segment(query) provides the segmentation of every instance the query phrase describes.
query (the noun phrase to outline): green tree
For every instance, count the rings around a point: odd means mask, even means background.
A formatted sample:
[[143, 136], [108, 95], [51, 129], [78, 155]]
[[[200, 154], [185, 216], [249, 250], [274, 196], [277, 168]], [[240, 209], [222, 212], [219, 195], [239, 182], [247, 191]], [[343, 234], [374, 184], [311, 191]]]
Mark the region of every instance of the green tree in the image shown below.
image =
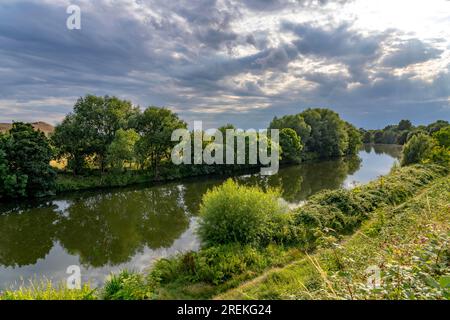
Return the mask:
[[13, 124], [8, 136], [0, 138], [2, 141], [0, 149], [0, 168], [1, 166], [0, 188], [6, 196], [41, 196], [50, 194], [54, 191], [56, 174], [50, 165], [53, 153], [48, 140], [41, 131], [35, 131], [31, 125], [18, 122]]
[[432, 134], [440, 130], [441, 129], [446, 127], [450, 125], [450, 124], [448, 121], [442, 120], [437, 120], [437, 121], [427, 126], [425, 129], [428, 133]]
[[295, 131], [300, 138], [303, 143], [308, 140], [311, 132], [311, 128], [305, 121], [303, 117], [299, 114], [295, 115], [287, 115], [280, 118], [275, 117], [270, 124], [269, 129], [277, 129], [281, 130], [285, 128], [289, 128]]
[[303, 146], [300, 138], [294, 130], [290, 128], [283, 128], [280, 132], [279, 139], [282, 152], [282, 161], [289, 163], [299, 163], [301, 162]]
[[435, 145], [431, 151], [430, 157], [429, 157], [432, 162], [438, 163], [444, 165], [450, 165], [450, 125], [437, 131], [433, 134], [433, 138], [435, 141]]
[[398, 125], [397, 128], [397, 130], [401, 131], [406, 130], [411, 130], [413, 127], [411, 121], [407, 120], [401, 120]]
[[306, 141], [307, 151], [314, 152], [321, 158], [326, 158], [342, 156], [347, 152], [349, 140], [345, 122], [340, 119], [338, 114], [330, 109], [317, 109], [308, 109], [300, 114], [311, 128], [311, 133], [310, 138]]
[[348, 146], [346, 152], [347, 155], [352, 155], [357, 154], [359, 150], [362, 145], [362, 139], [360, 131], [355, 127], [349, 123], [346, 123], [346, 129], [348, 136]]
[[374, 131], [373, 137], [374, 143], [379, 144], [380, 144], [384, 143], [383, 138], [383, 131], [381, 130], [375, 130], [375, 133]]
[[443, 147], [450, 148], [450, 124], [449, 126], [441, 128], [439, 131], [437, 131], [432, 135], [435, 140], [437, 140], [438, 145]]
[[401, 164], [403, 166], [422, 162], [428, 158], [434, 145], [433, 140], [430, 136], [423, 134], [419, 134], [414, 136], [407, 142], [403, 148]]
[[177, 115], [167, 108], [149, 107], [139, 116], [137, 123], [137, 130], [141, 137], [139, 141], [136, 144], [136, 148], [142, 163], [144, 163], [149, 160], [156, 176], [158, 176], [158, 168], [163, 158], [168, 158], [173, 147], [178, 142], [172, 142], [171, 139], [172, 132], [177, 129], [184, 128], [188, 128], [185, 122], [179, 119]]
[[230, 179], [222, 185], [209, 190], [203, 197], [200, 212], [201, 219], [199, 229], [199, 234], [203, 244], [208, 246], [238, 242], [244, 244], [258, 244], [262, 239], [266, 238], [271, 231], [271, 220], [277, 215], [281, 214], [284, 210], [279, 201], [279, 193], [270, 189], [267, 194], [257, 187], [252, 187], [242, 186]]
[[86, 156], [94, 156], [101, 170], [105, 168], [108, 148], [114, 139], [116, 131], [120, 129], [128, 129], [131, 119], [135, 118], [138, 112], [138, 108], [132, 106], [131, 102], [108, 96], [102, 97], [88, 95], [86, 97], [79, 98], [74, 107], [73, 113], [69, 114], [60, 125], [55, 128], [55, 133], [53, 139], [61, 154], [66, 155], [72, 162], [72, 168], [76, 174], [84, 164], [84, 160]]
[[120, 129], [116, 131], [115, 137], [111, 144], [109, 145], [107, 158], [108, 162], [113, 168], [118, 169], [123, 169], [125, 161], [131, 162], [135, 160], [135, 150], [134, 150], [136, 142], [139, 140], [139, 134], [135, 130], [131, 129], [126, 130]]
[[7, 197], [11, 197], [26, 196], [26, 192], [27, 176], [11, 170], [7, 156], [7, 149], [11, 141], [9, 135], [4, 135], [0, 133], [0, 198]]
[[373, 135], [371, 131], [367, 131], [363, 129], [361, 129], [362, 137], [362, 142], [366, 144], [374, 143], [373, 142]]
[[51, 138], [53, 143], [57, 149], [57, 156], [60, 158], [67, 158], [68, 168], [73, 171], [74, 176], [75, 175], [79, 174], [85, 166], [85, 158], [93, 152], [90, 142], [80, 127], [75, 115], [73, 114], [68, 114], [60, 125], [56, 126], [53, 134]]
[[411, 131], [406, 130], [401, 132], [400, 132], [398, 136], [397, 137], [397, 141], [396, 143], [400, 145], [404, 145], [408, 140], [408, 136], [410, 132]]

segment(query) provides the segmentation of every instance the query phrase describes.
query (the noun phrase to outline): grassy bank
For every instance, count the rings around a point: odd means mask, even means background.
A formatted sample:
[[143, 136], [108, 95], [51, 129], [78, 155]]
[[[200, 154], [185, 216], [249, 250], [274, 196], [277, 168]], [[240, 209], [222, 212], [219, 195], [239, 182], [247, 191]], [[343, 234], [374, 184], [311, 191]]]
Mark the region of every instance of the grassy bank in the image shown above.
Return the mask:
[[[235, 221], [252, 222], [247, 219], [254, 209], [252, 204], [263, 195], [255, 188], [236, 187], [230, 182], [205, 196], [202, 211], [217, 210], [215, 217], [221, 220], [222, 210], [235, 212], [225, 218], [234, 220], [234, 226], [225, 221], [225, 226], [232, 236], [224, 236], [216, 239], [198, 252], [191, 252], [171, 258], [159, 260], [147, 275], [124, 272], [113, 277], [105, 286], [88, 296], [107, 299], [208, 299], [216, 296], [230, 298], [361, 298], [366, 297], [357, 290], [359, 281], [364, 281], [361, 272], [368, 265], [377, 264], [378, 258], [385, 256], [383, 252], [405, 256], [427, 245], [434, 246], [427, 250], [438, 256], [430, 270], [418, 263], [418, 273], [429, 272], [428, 280], [435, 284], [446, 283], [441, 277], [447, 272], [441, 259], [448, 257], [448, 252], [442, 249], [447, 232], [450, 183], [447, 169], [436, 165], [416, 165], [395, 169], [389, 175], [366, 185], [350, 190], [324, 191], [310, 198], [304, 206], [294, 211], [264, 216], [264, 224], [258, 223], [258, 231], [252, 239], [242, 238], [236, 232], [243, 224]], [[27, 291], [30, 298], [43, 296], [37, 288], [35, 293]], [[12, 290], [3, 294], [3, 298], [17, 298]], [[388, 290], [387, 296], [398, 293], [397, 287]], [[255, 213], [259, 215], [263, 210], [259, 208]], [[378, 262], [381, 267], [386, 266], [385, 262]], [[426, 262], [431, 259], [418, 257]], [[428, 210], [425, 217], [422, 208]], [[434, 227], [423, 228], [430, 223]], [[393, 274], [390, 268], [385, 274]], [[421, 284], [427, 290], [428, 284]], [[336, 279], [335, 285], [330, 279]], [[432, 235], [429, 230], [436, 231]], [[83, 293], [75, 297], [83, 297]]]
[[101, 173], [99, 170], [88, 170], [85, 174], [75, 175], [60, 170], [56, 179], [56, 192], [61, 193], [74, 191], [102, 189], [103, 188], [111, 188], [129, 186], [142, 184], [167, 182], [181, 179], [198, 177], [203, 176], [231, 176], [241, 173], [258, 172], [259, 166], [239, 165], [222, 166], [204, 165], [183, 165], [177, 166], [170, 164], [161, 167], [157, 177], [154, 172], [149, 170], [145, 171], [134, 170], [114, 171]]
[[[400, 205], [385, 206], [375, 211], [372, 217], [362, 225], [358, 232], [339, 243], [335, 243], [331, 248], [320, 249], [315, 253], [297, 260], [284, 268], [270, 270], [260, 277], [216, 297], [218, 299], [450, 299], [450, 287], [450, 178], [446, 177], [440, 179], [421, 192], [414, 198]], [[368, 282], [368, 277], [373, 274], [369, 268], [375, 267], [380, 269], [381, 283], [380, 288], [373, 288]]]

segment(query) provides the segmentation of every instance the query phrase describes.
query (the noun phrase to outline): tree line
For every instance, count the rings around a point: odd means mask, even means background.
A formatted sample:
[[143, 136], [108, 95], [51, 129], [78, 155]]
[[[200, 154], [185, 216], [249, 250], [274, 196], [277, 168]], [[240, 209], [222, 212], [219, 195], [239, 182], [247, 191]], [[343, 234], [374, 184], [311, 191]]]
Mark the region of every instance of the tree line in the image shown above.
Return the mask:
[[388, 144], [396, 144], [403, 145], [407, 143], [411, 138], [420, 134], [431, 135], [443, 128], [449, 126], [449, 122], [444, 120], [439, 120], [435, 122], [428, 125], [423, 125], [415, 126], [408, 120], [402, 120], [396, 125], [389, 125], [382, 129], [378, 130], [366, 130], [361, 128], [360, 131], [362, 138], [363, 143]]
[[[176, 167], [170, 160], [171, 151], [177, 142], [171, 140], [172, 132], [177, 129], [187, 129], [187, 124], [178, 115], [166, 108], [151, 106], [143, 110], [129, 102], [116, 97], [87, 95], [78, 99], [71, 112], [57, 125], [52, 135], [47, 138], [42, 132], [33, 130], [32, 125], [16, 122], [8, 133], [0, 135], [0, 197], [42, 196], [54, 192], [56, 173], [69, 173], [75, 176], [101, 175], [105, 174], [118, 175], [124, 172], [147, 174], [154, 179], [164, 179], [163, 174], [172, 173], [174, 177], [214, 173], [226, 173], [251, 168], [250, 164], [225, 166], [211, 165], [184, 165]], [[361, 144], [361, 134], [354, 126], [342, 120], [338, 114], [328, 109], [309, 109], [301, 113], [273, 119], [268, 129], [280, 129], [279, 149], [282, 163], [298, 163], [305, 160], [330, 158], [356, 154]], [[63, 160], [66, 166], [61, 170], [50, 166], [50, 160]], [[218, 129], [223, 131], [235, 127], [229, 124]]]

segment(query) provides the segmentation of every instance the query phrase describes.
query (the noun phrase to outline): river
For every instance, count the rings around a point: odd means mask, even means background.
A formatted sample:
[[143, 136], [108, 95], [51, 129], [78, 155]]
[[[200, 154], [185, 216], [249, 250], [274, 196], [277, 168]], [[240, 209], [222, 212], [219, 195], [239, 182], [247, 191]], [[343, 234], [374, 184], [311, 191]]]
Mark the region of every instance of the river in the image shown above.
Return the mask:
[[[31, 279], [47, 278], [57, 282], [66, 279], [68, 266], [77, 265], [81, 267], [82, 281], [95, 286], [101, 285], [109, 274], [125, 269], [144, 272], [156, 259], [199, 248], [199, 242], [195, 234], [198, 208], [203, 194], [210, 188], [223, 182], [224, 178], [205, 177], [152, 186], [144, 186], [97, 191], [79, 192], [38, 201], [28, 201], [16, 204], [0, 204], [0, 289], [15, 287]], [[240, 183], [281, 188], [283, 199], [293, 206], [297, 206], [310, 196], [323, 189], [350, 188], [357, 184], [362, 184], [388, 173], [400, 155], [401, 147], [392, 145], [364, 146], [358, 157], [311, 163], [281, 168], [278, 174], [270, 177], [254, 174], [235, 177]]]

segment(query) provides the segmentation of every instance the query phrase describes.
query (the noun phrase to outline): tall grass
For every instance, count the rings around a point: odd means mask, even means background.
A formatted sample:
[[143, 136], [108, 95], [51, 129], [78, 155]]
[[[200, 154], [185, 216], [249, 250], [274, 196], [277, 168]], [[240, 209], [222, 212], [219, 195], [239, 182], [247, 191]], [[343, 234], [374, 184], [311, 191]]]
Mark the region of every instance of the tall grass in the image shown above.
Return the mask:
[[23, 284], [17, 290], [6, 290], [0, 293], [0, 300], [93, 300], [97, 299], [97, 294], [96, 289], [92, 289], [89, 284], [85, 284], [79, 289], [70, 289], [64, 284], [55, 284], [48, 280], [42, 280], [38, 281], [34, 280], [27, 285]]

